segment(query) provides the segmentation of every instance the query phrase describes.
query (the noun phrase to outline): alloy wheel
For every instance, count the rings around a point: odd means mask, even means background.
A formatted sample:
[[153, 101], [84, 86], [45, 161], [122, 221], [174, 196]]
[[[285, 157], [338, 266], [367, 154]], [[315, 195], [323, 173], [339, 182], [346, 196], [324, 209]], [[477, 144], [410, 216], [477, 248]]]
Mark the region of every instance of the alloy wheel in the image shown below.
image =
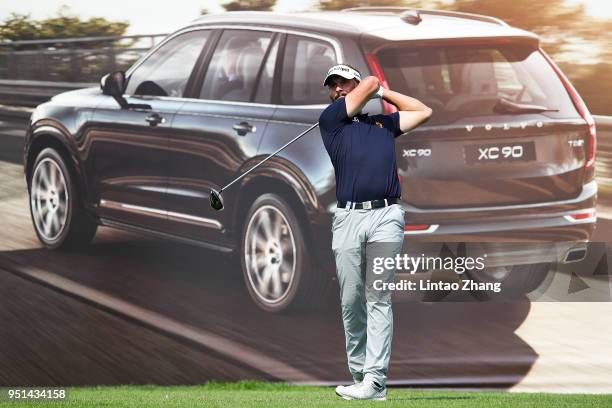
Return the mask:
[[39, 233], [45, 240], [50, 241], [56, 240], [60, 235], [66, 223], [68, 212], [68, 202], [69, 198], [66, 180], [58, 164], [50, 158], [46, 158], [39, 162], [34, 171], [31, 186], [31, 204], [35, 227]]
[[281, 302], [287, 295], [295, 277], [296, 265], [296, 244], [293, 232], [287, 219], [279, 209], [271, 205], [264, 205], [255, 211], [249, 221], [246, 230], [246, 240], [244, 250], [245, 262], [249, 284], [258, 298], [263, 302], [270, 304]]

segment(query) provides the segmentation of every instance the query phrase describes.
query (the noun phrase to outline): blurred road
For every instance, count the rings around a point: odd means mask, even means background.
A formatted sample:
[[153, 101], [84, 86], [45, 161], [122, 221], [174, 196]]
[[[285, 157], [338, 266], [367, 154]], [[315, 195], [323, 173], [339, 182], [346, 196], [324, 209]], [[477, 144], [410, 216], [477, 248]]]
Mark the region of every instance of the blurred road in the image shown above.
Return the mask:
[[[68, 253], [41, 250], [30, 221], [20, 156], [20, 124], [4, 120], [0, 124], [0, 211], [3, 221], [0, 233], [0, 339], [0, 385], [69, 385], [139, 383], [180, 384], [201, 383], [210, 379], [271, 378], [258, 367], [240, 362], [188, 340], [155, 329], [60, 290], [29, 279], [26, 272], [36, 270], [73, 282], [167, 319], [240, 344], [325, 383], [349, 379], [344, 351], [344, 338], [337, 299], [330, 299], [320, 312], [274, 315], [257, 310], [249, 299], [235, 257], [184, 245], [162, 242], [101, 227], [92, 246], [84, 251]], [[394, 308], [394, 343], [389, 376], [392, 384], [435, 386], [511, 387], [513, 391], [612, 392], [612, 303], [531, 303], [527, 301], [510, 303], [397, 303]], [[596, 240], [604, 241], [612, 235], [612, 221], [599, 217]]]
[[263, 375], [213, 355], [206, 351], [141, 327], [40, 285], [0, 270], [0, 319], [2, 326], [0, 333], [0, 384], [6, 386], [120, 384], [139, 383], [189, 384], [202, 383], [212, 378], [230, 381], [246, 376], [264, 379]]

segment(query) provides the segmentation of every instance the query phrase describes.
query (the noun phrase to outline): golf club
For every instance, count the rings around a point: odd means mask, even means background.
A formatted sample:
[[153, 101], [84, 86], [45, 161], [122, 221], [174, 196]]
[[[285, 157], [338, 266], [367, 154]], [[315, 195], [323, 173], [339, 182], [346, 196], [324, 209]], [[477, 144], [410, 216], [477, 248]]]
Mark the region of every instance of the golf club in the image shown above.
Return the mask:
[[284, 145], [257, 164], [244, 173], [239, 176], [218, 191], [211, 189], [210, 194], [210, 203], [211, 207], [217, 211], [221, 211], [224, 207], [223, 200], [221, 196], [221, 193], [237, 181], [244, 177], [253, 170], [278, 153], [282, 150], [301, 137], [319, 125], [318, 121], [309, 128]]

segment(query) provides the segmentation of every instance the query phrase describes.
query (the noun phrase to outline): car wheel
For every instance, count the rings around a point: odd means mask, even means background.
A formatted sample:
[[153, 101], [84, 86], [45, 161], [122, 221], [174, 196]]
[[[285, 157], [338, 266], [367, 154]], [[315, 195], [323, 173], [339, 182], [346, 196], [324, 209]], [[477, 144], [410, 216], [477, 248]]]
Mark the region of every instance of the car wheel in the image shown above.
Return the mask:
[[263, 194], [251, 206], [243, 224], [240, 249], [241, 265], [246, 285], [253, 300], [260, 308], [270, 312], [279, 312], [285, 310], [315, 306], [317, 295], [321, 295], [323, 282], [321, 274], [312, 267], [313, 263], [308, 256], [308, 250], [303, 229], [294, 212], [283, 198], [273, 194]]
[[547, 263], [542, 264], [536, 264], [503, 266], [486, 268], [479, 270], [474, 269], [466, 271], [467, 277], [477, 283], [490, 283], [494, 284], [499, 283], [500, 291], [496, 292], [492, 290], [472, 290], [471, 294], [476, 298], [483, 301], [490, 300], [516, 300], [526, 297], [524, 296], [535, 290], [543, 283], [550, 272], [553, 264]]
[[49, 249], [61, 249], [74, 248], [89, 243], [95, 234], [97, 225], [86, 213], [76, 191], [71, 173], [60, 154], [54, 148], [46, 148], [39, 153], [35, 161], [29, 182], [30, 210], [35, 231], [41, 243]]

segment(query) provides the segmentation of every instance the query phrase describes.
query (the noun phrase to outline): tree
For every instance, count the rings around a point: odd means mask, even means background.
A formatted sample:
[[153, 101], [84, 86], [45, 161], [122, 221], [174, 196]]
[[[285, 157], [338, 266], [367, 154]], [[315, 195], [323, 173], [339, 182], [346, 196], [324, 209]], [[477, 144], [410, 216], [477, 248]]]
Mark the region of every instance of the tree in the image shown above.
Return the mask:
[[[95, 17], [85, 20], [71, 14], [67, 7], [61, 7], [56, 16], [40, 20], [33, 20], [29, 14], [12, 13], [0, 26], [0, 39], [3, 43], [0, 52], [4, 56], [7, 50], [13, 51], [8, 58], [3, 58], [3, 70], [7, 78], [59, 81], [97, 81], [105, 71], [123, 68], [133, 60], [134, 55], [128, 55], [117, 62], [115, 55], [119, 53], [117, 49], [131, 47], [136, 40], [130, 39], [126, 41], [102, 40], [79, 42], [64, 42], [65, 38], [100, 37], [115, 37], [124, 35], [130, 23], [109, 21], [104, 18]], [[39, 44], [13, 44], [22, 40], [58, 40]], [[39, 51], [33, 54], [31, 50]]]
[[439, 8], [443, 6], [443, 0], [373, 0], [369, 1], [357, 0], [319, 0], [319, 9], [328, 11], [339, 10], [356, 7], [381, 7], [385, 6], [421, 8]]
[[[540, 35], [542, 46], [560, 66], [575, 86], [593, 113], [600, 114], [612, 114], [612, 83], [601, 78], [609, 78], [612, 73], [612, 52], [609, 46], [612, 39], [612, 21], [595, 19], [587, 14], [583, 5], [571, 5], [562, 0], [515, 0], [511, 2], [479, 0], [456, 0], [448, 7], [455, 10], [495, 16], [504, 20], [511, 25]], [[581, 60], [585, 50], [602, 50], [595, 54], [595, 62]]]
[[129, 26], [129, 22], [114, 22], [106, 20], [105, 18], [93, 17], [87, 20], [82, 20], [78, 17], [70, 14], [68, 7], [61, 7], [58, 11], [58, 16], [40, 20], [32, 20], [30, 14], [24, 14], [12, 13], [0, 26], [0, 40], [9, 41], [53, 39], [107, 36], [119, 36], [124, 35]]
[[580, 4], [571, 5], [564, 0], [514, 0], [510, 2], [504, 1], [472, 0], [455, 0], [447, 6], [449, 9], [498, 17], [513, 26], [533, 32], [541, 36], [543, 46], [550, 54], [559, 54], [574, 43], [582, 41], [597, 41], [601, 34], [601, 22], [587, 15], [584, 5]]
[[228, 3], [223, 4], [222, 7], [227, 11], [245, 11], [249, 10], [260, 11], [271, 11], [276, 4], [276, 0], [235, 0]]
[[569, 4], [564, 0], [523, 0], [503, 1], [477, 0], [454, 0], [450, 2], [439, 0], [319, 0], [319, 9], [324, 10], [339, 10], [352, 7], [369, 6], [388, 6], [443, 9], [495, 16], [516, 27], [531, 31], [541, 36], [544, 49], [560, 58], [562, 51], [572, 52], [571, 47], [575, 48], [581, 43], [593, 41], [602, 45], [609, 44], [610, 36], [608, 26], [600, 21], [588, 16], [582, 4]]
[[[587, 14], [583, 5], [569, 3], [564, 0], [524, 0], [502, 1], [480, 0], [455, 0], [451, 1], [433, 0], [380, 0], [376, 1], [348, 0], [319, 0], [319, 9], [324, 10], [338, 10], [351, 7], [370, 6], [400, 6], [420, 8], [442, 9], [480, 14], [498, 17], [512, 26], [536, 33], [540, 36], [542, 47], [557, 61], [581, 94], [592, 112], [600, 114], [612, 114], [612, 82], [604, 80], [612, 75], [612, 47], [608, 47], [612, 40], [612, 21], [593, 18]], [[580, 59], [585, 55], [585, 51], [593, 51], [595, 61]]]
[[30, 20], [30, 14], [22, 14], [12, 13], [4, 22], [2, 26], [0, 26], [0, 40], [9, 40], [13, 41], [22, 40], [32, 40], [39, 39], [39, 23]]
[[599, 115], [612, 115], [612, 88], [609, 81], [602, 80], [611, 76], [612, 72], [612, 64], [602, 62], [595, 64], [563, 64], [562, 68], [568, 75], [576, 88], [585, 101], [591, 113]]

